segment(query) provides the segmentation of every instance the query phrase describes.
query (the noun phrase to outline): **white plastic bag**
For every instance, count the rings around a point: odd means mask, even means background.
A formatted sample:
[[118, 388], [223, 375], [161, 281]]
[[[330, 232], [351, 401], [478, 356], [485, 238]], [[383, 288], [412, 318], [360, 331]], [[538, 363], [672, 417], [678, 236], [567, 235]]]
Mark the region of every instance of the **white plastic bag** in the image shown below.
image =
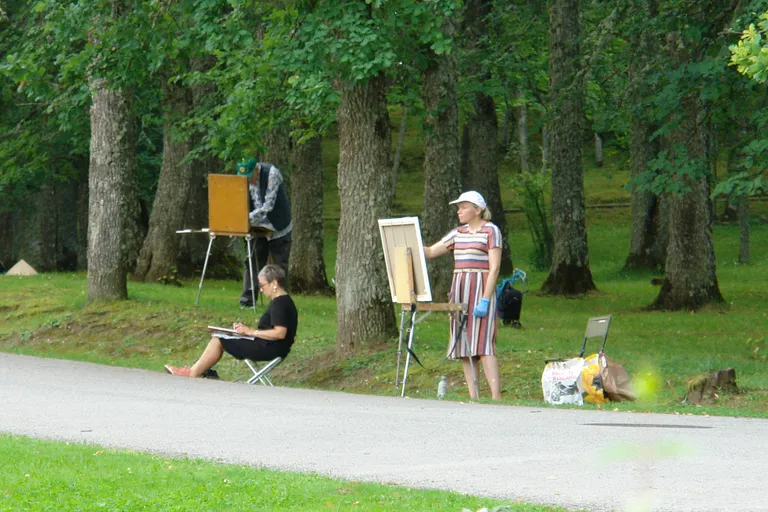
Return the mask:
[[580, 377], [584, 362], [584, 358], [575, 358], [564, 361], [555, 361], [547, 363], [542, 374], [542, 388], [545, 401], [554, 405], [571, 404], [583, 405], [583, 400], [582, 395], [577, 386], [577, 382]]

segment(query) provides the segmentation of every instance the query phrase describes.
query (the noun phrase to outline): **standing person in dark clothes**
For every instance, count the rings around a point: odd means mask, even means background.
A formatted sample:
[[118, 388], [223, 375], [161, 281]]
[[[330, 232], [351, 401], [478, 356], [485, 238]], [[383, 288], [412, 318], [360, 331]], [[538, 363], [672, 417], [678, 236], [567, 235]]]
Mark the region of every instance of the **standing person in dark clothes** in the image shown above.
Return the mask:
[[260, 319], [256, 328], [252, 328], [240, 323], [233, 324], [233, 329], [240, 334], [254, 337], [255, 339], [241, 337], [234, 335], [218, 334], [212, 337], [203, 353], [191, 368], [187, 367], [180, 368], [169, 365], [165, 366], [166, 371], [174, 375], [192, 377], [200, 377], [206, 374], [221, 358], [225, 351], [239, 360], [246, 359], [257, 361], [267, 361], [279, 357], [287, 357], [295, 338], [298, 322], [298, 314], [294, 303], [285, 288], [285, 275], [280, 266], [270, 264], [265, 266], [258, 274], [258, 286], [262, 293], [270, 299], [270, 303]]
[[[260, 227], [271, 231], [271, 235], [264, 237], [256, 237], [252, 245], [252, 257], [255, 256], [256, 274], [266, 265], [270, 256], [273, 262], [284, 270], [287, 289], [288, 270], [291, 242], [292, 223], [290, 202], [284, 184], [282, 173], [275, 165], [251, 158], [246, 162], [237, 163], [237, 175], [248, 177], [249, 189], [249, 219], [251, 227]], [[251, 307], [253, 302], [250, 271], [246, 254], [242, 294], [240, 298], [240, 306]]]

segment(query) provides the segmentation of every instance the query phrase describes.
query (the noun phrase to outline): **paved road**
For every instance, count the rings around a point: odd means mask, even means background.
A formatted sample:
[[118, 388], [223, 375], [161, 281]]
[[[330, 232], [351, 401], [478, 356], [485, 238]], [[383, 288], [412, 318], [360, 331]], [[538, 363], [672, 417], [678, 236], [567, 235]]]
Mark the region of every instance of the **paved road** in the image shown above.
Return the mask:
[[349, 479], [392, 483], [599, 511], [605, 510], [746, 511], [768, 510], [768, 420], [516, 407], [357, 395], [180, 378], [155, 372], [0, 353], [0, 431], [4, 432], [241, 463], [329, 475]]

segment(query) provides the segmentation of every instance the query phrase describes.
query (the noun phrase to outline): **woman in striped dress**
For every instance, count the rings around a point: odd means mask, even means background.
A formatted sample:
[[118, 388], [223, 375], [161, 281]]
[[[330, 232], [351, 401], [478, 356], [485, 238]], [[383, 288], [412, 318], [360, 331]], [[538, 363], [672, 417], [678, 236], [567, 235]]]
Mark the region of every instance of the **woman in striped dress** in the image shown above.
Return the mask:
[[497, 325], [496, 282], [500, 267], [502, 239], [499, 228], [490, 222], [491, 216], [484, 199], [477, 191], [467, 191], [449, 204], [456, 204], [460, 226], [450, 232], [437, 243], [425, 249], [425, 255], [429, 260], [453, 251], [455, 264], [450, 296], [450, 302], [467, 304], [469, 316], [457, 342], [456, 331], [460, 326], [457, 318], [452, 316], [448, 357], [462, 359], [465, 378], [471, 398], [477, 398], [474, 385], [470, 357], [481, 362], [493, 399], [500, 400], [500, 384], [498, 364], [495, 353]]

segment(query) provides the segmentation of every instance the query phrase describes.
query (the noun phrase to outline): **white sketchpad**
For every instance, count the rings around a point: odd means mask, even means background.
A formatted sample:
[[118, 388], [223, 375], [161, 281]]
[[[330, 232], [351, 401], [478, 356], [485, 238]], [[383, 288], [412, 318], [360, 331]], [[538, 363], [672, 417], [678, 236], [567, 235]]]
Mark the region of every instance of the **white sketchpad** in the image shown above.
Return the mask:
[[13, 266], [5, 275], [12, 276], [27, 276], [38, 275], [34, 268], [30, 266], [27, 262], [22, 259]]

